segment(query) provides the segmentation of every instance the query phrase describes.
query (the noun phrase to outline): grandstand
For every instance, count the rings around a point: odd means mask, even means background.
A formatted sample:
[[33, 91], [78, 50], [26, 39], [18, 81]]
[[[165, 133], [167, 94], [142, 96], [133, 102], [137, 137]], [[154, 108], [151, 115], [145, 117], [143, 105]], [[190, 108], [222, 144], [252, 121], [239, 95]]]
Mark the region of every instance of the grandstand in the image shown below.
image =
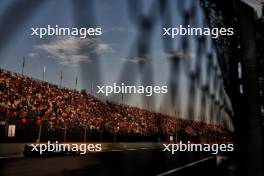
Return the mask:
[[[168, 141], [170, 136], [175, 136], [174, 140], [190, 141], [197, 142], [226, 142], [231, 140], [230, 133], [225, 129], [218, 125], [208, 124], [202, 122], [179, 119], [179, 118], [126, 105], [108, 101], [104, 102], [89, 94], [84, 90], [80, 91], [64, 88], [42, 81], [1, 69], [0, 72], [0, 113], [1, 129], [0, 136], [3, 142], [26, 142], [39, 140], [44, 141], [50, 140], [51, 141], [57, 140], [62, 141], [89, 141], [93, 142], [97, 141], [106, 142], [141, 142], [150, 141], [154, 142], [163, 141]], [[12, 138], [7, 138], [7, 126], [10, 124], [16, 125], [16, 137]]]

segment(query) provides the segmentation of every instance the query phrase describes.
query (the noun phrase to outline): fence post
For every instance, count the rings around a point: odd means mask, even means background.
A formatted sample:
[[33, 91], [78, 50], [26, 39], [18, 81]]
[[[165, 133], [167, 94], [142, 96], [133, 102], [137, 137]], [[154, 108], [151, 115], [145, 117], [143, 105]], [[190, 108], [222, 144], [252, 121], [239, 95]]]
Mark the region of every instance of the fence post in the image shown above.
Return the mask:
[[87, 128], [85, 126], [84, 131], [84, 142], [86, 142], [87, 138]]

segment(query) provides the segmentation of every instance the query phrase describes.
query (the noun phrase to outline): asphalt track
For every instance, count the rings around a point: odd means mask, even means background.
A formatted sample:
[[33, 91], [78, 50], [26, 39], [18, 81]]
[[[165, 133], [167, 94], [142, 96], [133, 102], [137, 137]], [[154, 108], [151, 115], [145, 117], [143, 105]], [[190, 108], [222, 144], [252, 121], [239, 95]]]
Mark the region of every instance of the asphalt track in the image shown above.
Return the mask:
[[106, 176], [125, 176], [129, 175], [138, 176], [156, 176], [171, 175], [188, 176], [192, 175], [197, 176], [201, 175], [203, 176], [212, 175], [216, 176], [221, 175], [226, 175], [225, 171], [216, 165], [216, 157], [207, 153], [191, 152], [179, 152], [173, 155], [168, 152], [163, 152], [162, 149], [129, 149], [124, 151], [116, 150], [107, 152], [93, 153], [85, 155], [71, 156], [65, 156], [41, 158], [36, 157], [28, 158], [23, 157], [5, 158], [0, 159], [0, 175], [4, 176], [74, 176], [82, 175], [89, 176], [87, 175]]

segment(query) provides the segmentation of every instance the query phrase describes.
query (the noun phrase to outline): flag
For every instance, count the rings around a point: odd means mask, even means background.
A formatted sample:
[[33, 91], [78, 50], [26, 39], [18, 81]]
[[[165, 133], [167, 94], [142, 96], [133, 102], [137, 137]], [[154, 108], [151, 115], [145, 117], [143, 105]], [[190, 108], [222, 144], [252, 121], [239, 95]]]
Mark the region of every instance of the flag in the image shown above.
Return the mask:
[[78, 82], [78, 77], [76, 75], [75, 84], [75, 89], [76, 89]]
[[23, 117], [22, 120], [22, 122], [23, 124], [27, 122], [27, 119]]
[[91, 94], [93, 94], [93, 83], [91, 81]]
[[25, 57], [23, 57], [23, 61], [22, 65], [23, 69], [25, 66]]
[[22, 76], [24, 73], [25, 61], [25, 56], [23, 57], [22, 68], [22, 74], [21, 72]]
[[63, 72], [61, 70], [60, 74], [61, 72], [60, 77], [61, 82], [63, 79]]
[[46, 66], [44, 64], [43, 71], [43, 82], [45, 79]]
[[60, 88], [62, 86], [63, 74], [62, 70], [60, 73]]

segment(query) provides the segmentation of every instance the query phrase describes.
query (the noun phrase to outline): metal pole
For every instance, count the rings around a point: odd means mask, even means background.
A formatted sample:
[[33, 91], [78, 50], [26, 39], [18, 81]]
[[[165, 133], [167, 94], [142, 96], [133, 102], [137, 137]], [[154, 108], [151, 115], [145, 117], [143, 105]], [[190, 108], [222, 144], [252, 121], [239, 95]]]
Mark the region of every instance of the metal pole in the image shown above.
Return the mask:
[[67, 130], [65, 126], [64, 131], [64, 142], [66, 142], [66, 138]]
[[103, 130], [101, 130], [101, 144], [103, 140]]
[[177, 130], [177, 125], [175, 128], [175, 141], [177, 144], [178, 139]]
[[87, 127], [85, 127], [84, 130], [84, 142], [86, 142], [87, 136]]
[[40, 123], [39, 128], [38, 138], [38, 142], [40, 142], [41, 136], [42, 127], [42, 123]]

